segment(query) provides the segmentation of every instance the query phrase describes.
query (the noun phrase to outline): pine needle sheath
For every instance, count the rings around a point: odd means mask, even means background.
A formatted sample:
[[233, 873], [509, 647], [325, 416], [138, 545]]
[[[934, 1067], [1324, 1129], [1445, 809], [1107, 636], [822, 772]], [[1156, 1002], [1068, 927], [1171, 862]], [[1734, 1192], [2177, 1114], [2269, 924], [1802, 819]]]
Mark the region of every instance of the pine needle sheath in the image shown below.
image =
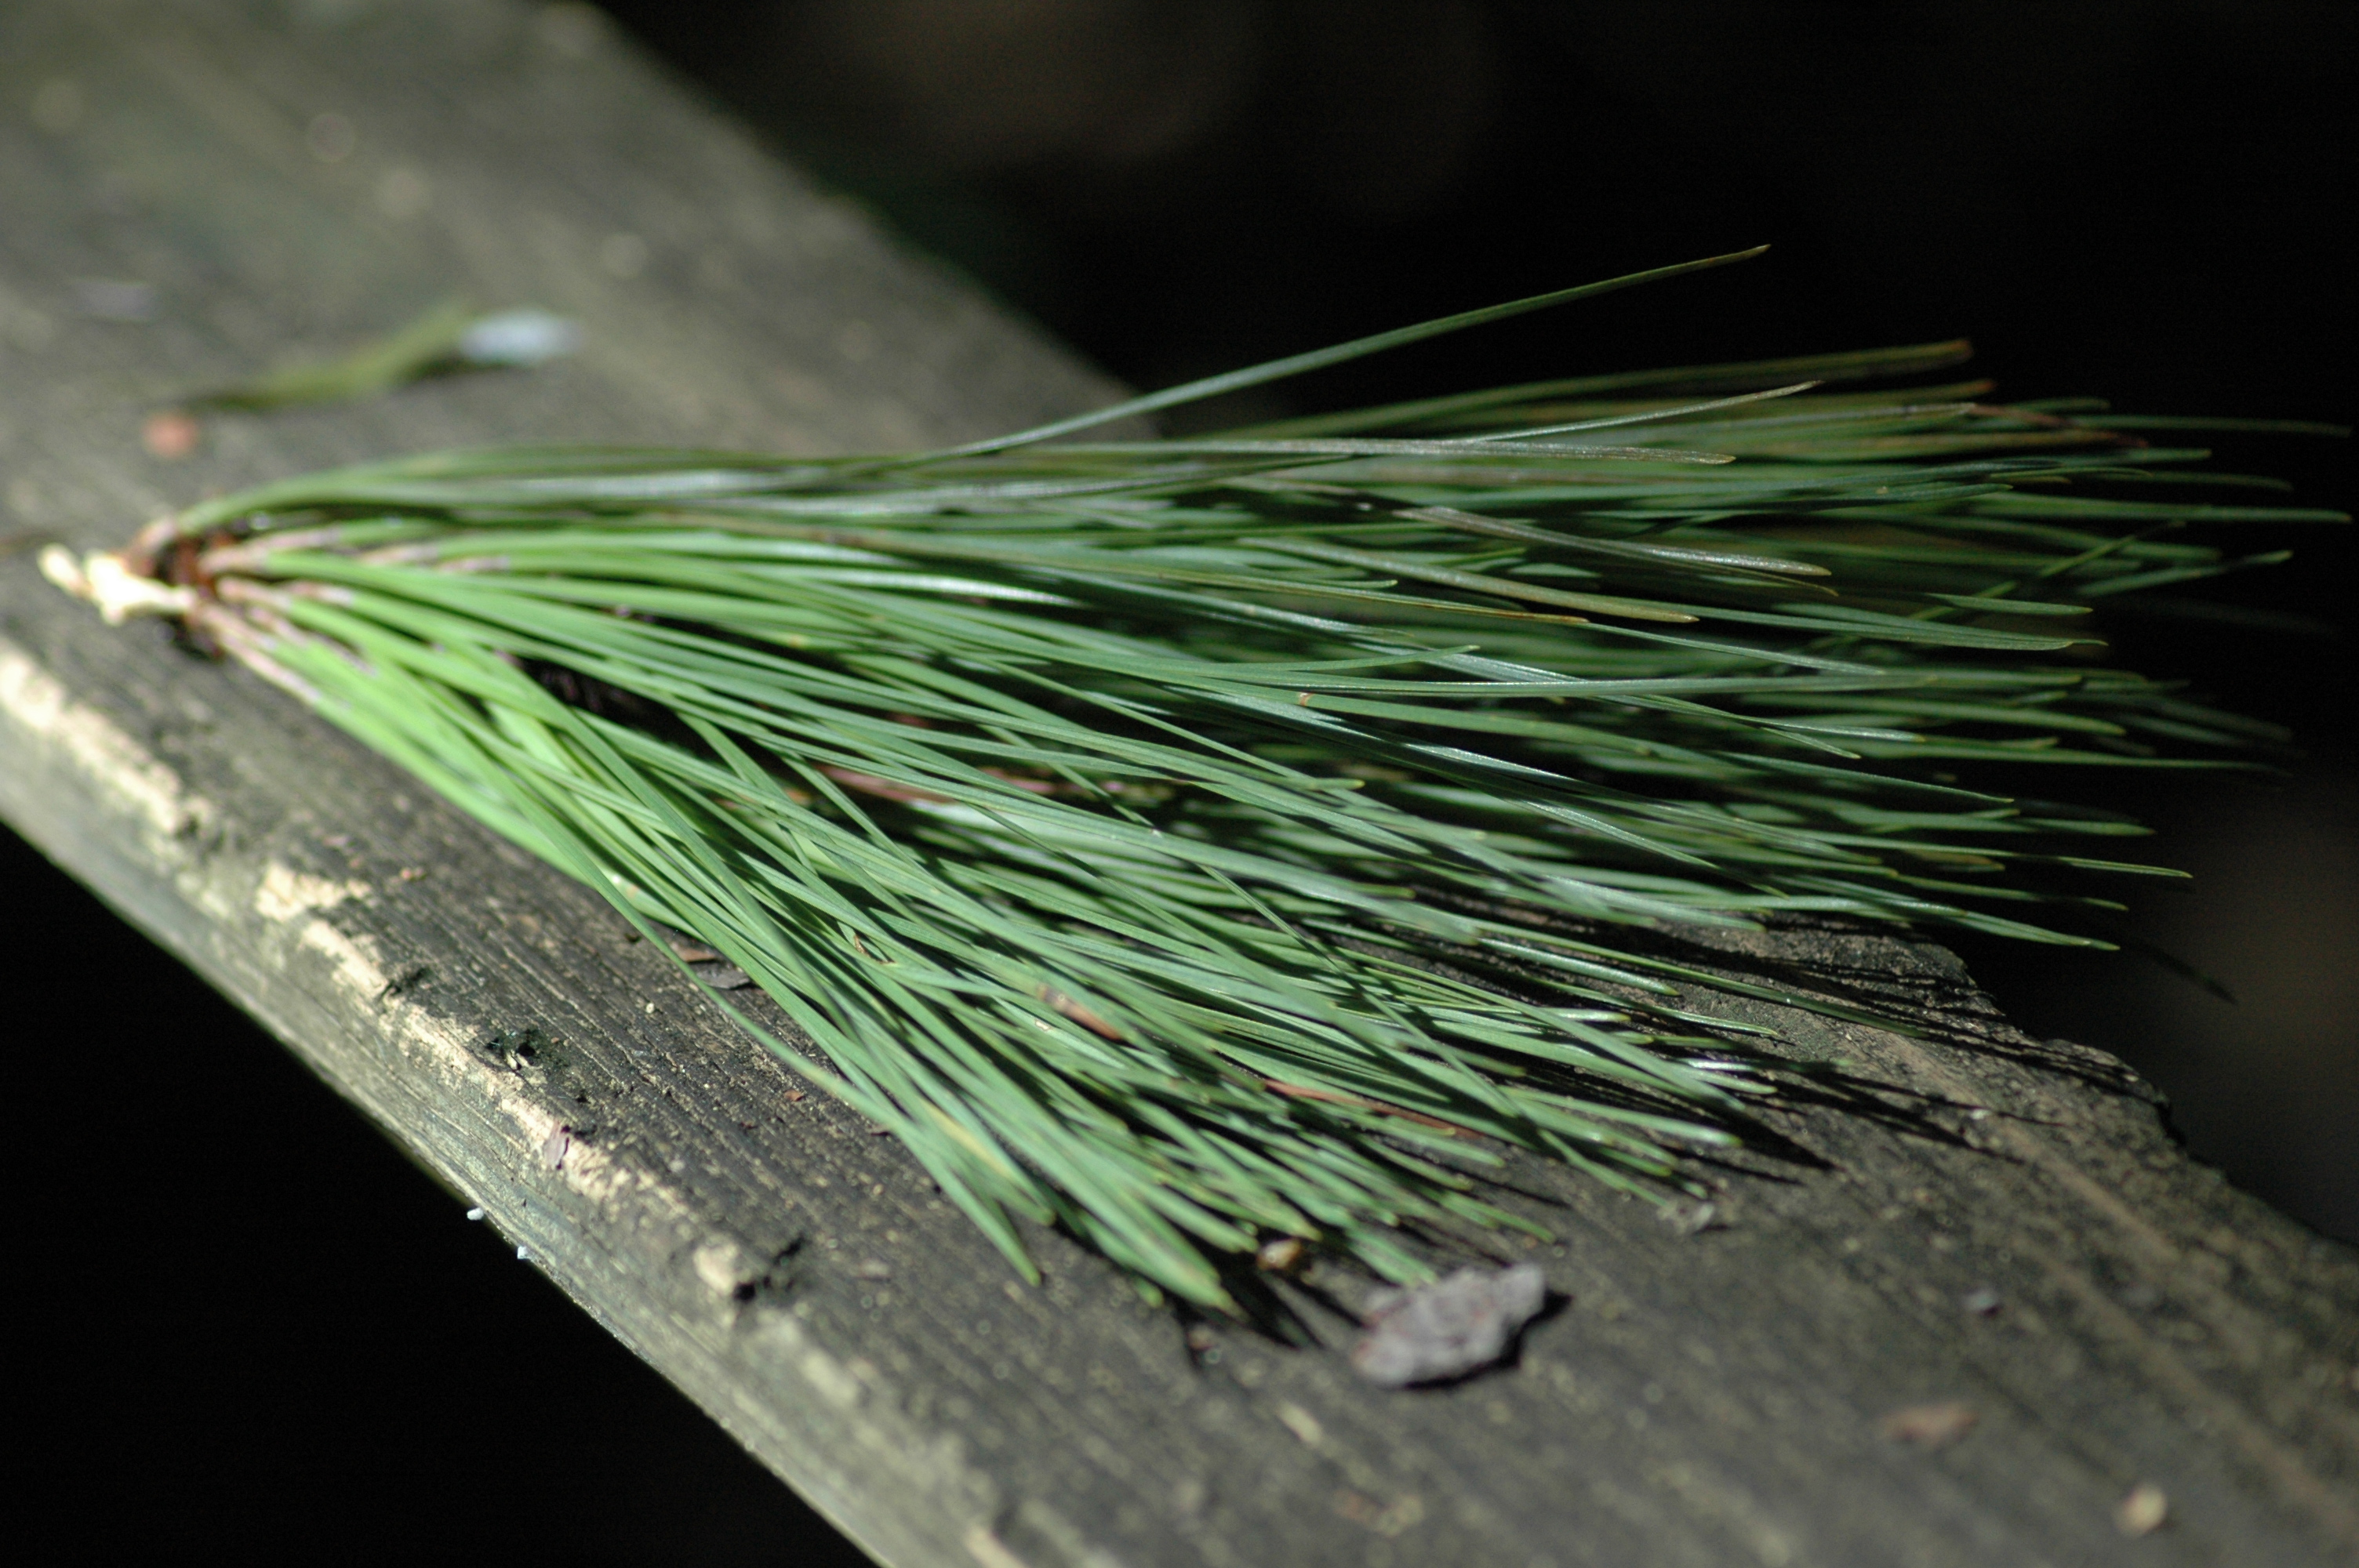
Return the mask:
[[1405, 1234], [1526, 1225], [1485, 1199], [1482, 1171], [1520, 1150], [1625, 1184], [1674, 1174], [1680, 1148], [1723, 1141], [1754, 1077], [1731, 1032], [1680, 1000], [1749, 987], [1672, 966], [1617, 931], [1813, 912], [2082, 943], [2082, 873], [2162, 874], [2106, 852], [2126, 821], [1980, 794], [1958, 777], [1976, 763], [2197, 766], [2266, 733], [2088, 654], [2093, 605], [2262, 563], [2187, 537], [2185, 525], [2333, 518], [2180, 484], [2202, 453], [2084, 405], [1993, 406], [1979, 381], [1881, 392], [1858, 384], [1946, 371], [1962, 343], [1553, 382], [1174, 440], [1074, 441], [1089, 427], [1654, 275], [1650, 273], [1302, 356], [999, 440], [932, 453], [835, 458], [574, 448], [440, 452], [316, 474], [193, 506], [116, 555], [49, 563], [114, 613], [158, 610], [288, 689], [516, 843], [743, 968], [824, 1054], [771, 1044], [788, 1064], [897, 1133], [951, 1198], [1028, 1274], [1017, 1219], [1060, 1225], [1155, 1288], [1223, 1307], [1227, 1257], [1298, 1236], [1403, 1281], [1426, 1269]]

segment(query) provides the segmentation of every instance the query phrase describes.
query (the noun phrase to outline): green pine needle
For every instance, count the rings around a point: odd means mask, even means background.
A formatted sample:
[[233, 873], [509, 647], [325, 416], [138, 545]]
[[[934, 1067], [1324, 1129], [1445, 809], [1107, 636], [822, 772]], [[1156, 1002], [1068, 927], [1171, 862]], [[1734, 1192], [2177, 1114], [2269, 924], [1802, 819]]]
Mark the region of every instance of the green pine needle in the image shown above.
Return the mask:
[[1891, 392], [1832, 386], [1951, 366], [1962, 343], [1587, 379], [1455, 395], [1185, 440], [1069, 443], [1082, 429], [1690, 266], [1566, 291], [1238, 373], [1011, 437], [932, 453], [823, 459], [570, 448], [436, 453], [283, 481], [193, 507], [120, 556], [138, 591], [518, 843], [604, 892], [636, 921], [684, 930], [751, 975], [825, 1057], [764, 1037], [788, 1064], [897, 1133], [952, 1199], [1028, 1274], [1017, 1218], [1060, 1226], [1153, 1286], [1221, 1308], [1228, 1258], [1298, 1236], [1401, 1281], [1427, 1268], [1404, 1235], [1527, 1225], [1485, 1199], [1482, 1173], [1520, 1150], [1625, 1184], [1674, 1176], [1682, 1148], [1729, 1141], [1745, 1097], [1763, 1089], [1732, 1029], [1681, 1004], [1697, 989], [1864, 1015], [1650, 958], [1616, 930], [1813, 912], [2077, 943], [2075, 874], [2166, 875], [2089, 844], [2139, 830], [2111, 815], [2027, 807], [1955, 782], [1970, 763], [2190, 766], [2268, 733], [2088, 655], [2093, 603], [2260, 563], [2186, 537], [2186, 524], [2341, 519], [2283, 506], [2156, 499], [2201, 452], [2143, 444], [2098, 406], [1993, 406], [1980, 382]]

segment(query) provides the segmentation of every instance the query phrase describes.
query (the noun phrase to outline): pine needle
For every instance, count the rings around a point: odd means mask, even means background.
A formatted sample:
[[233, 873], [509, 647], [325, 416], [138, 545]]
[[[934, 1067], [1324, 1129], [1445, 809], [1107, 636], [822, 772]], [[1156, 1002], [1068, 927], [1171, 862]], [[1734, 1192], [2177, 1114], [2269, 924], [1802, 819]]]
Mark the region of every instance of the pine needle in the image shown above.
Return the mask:
[[1449, 396], [1184, 440], [1074, 443], [1084, 429], [1705, 263], [1498, 307], [1234, 373], [1006, 438], [929, 453], [818, 459], [631, 449], [434, 452], [278, 482], [190, 508], [116, 555], [47, 564], [111, 613], [170, 613], [517, 843], [605, 892], [636, 922], [689, 932], [773, 997], [819, 1054], [760, 1034], [787, 1064], [897, 1133], [952, 1199], [1029, 1275], [1018, 1220], [1060, 1226], [1151, 1286], [1216, 1309], [1233, 1304], [1222, 1273], [1267, 1238], [1299, 1237], [1398, 1281], [1428, 1271], [1405, 1236], [1527, 1225], [1485, 1199], [1481, 1174], [1516, 1150], [1629, 1184], [1675, 1178], [1681, 1151], [1731, 1141], [1756, 1075], [1734, 1027], [1694, 1011], [1699, 991], [1875, 1016], [1663, 961], [1639, 933], [1812, 914], [2089, 945], [2076, 911], [2110, 905], [2072, 879], [2174, 874], [2075, 847], [2138, 830], [2113, 816], [2027, 807], [1959, 782], [1975, 764], [2184, 767], [2227, 758], [2267, 732], [2093, 657], [2089, 609], [2112, 595], [2224, 574], [2261, 561], [2188, 538], [2187, 524], [2343, 520], [2290, 507], [2154, 499], [2203, 455], [2125, 433], [2176, 427], [1986, 403], [1984, 383], [1885, 393], [1851, 383], [1951, 366], [1962, 344], [1582, 379]]

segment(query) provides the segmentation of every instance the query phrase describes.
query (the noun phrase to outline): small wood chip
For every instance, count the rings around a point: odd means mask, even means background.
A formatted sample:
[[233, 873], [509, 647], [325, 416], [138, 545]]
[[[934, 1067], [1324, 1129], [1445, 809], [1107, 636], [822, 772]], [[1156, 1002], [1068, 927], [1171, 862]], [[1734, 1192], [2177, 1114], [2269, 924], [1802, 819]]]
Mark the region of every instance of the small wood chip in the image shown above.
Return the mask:
[[2134, 1538], [2145, 1536], [2162, 1527], [2169, 1518], [2168, 1496], [2159, 1487], [2142, 1481], [2131, 1489], [2117, 1505], [2114, 1513], [2114, 1523], [2124, 1534]]
[[1963, 1401], [1940, 1401], [1904, 1407], [1888, 1413], [1880, 1423], [1880, 1433], [1886, 1440], [1913, 1443], [1929, 1449], [1939, 1449], [1964, 1435], [1978, 1422], [1978, 1411]]
[[1323, 1426], [1310, 1412], [1289, 1401], [1279, 1401], [1274, 1408], [1273, 1413], [1302, 1444], [1315, 1449], [1322, 1444], [1324, 1439]]
[[1523, 1326], [1541, 1311], [1547, 1297], [1544, 1273], [1538, 1264], [1525, 1263], [1503, 1270], [1462, 1269], [1436, 1283], [1411, 1290], [1381, 1290], [1371, 1298], [1364, 1319], [1369, 1331], [1352, 1352], [1352, 1363], [1364, 1378], [1382, 1387], [1397, 1388], [1456, 1379], [1497, 1363], [1508, 1354]]

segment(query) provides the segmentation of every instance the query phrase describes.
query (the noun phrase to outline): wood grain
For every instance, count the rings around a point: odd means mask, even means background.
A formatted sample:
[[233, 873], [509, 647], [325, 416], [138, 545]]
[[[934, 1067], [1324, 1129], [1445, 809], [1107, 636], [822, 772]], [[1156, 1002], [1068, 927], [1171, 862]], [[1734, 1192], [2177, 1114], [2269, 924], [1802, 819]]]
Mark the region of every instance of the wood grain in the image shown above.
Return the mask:
[[[23, 546], [43, 536], [98, 545], [205, 491], [392, 449], [488, 439], [650, 439], [811, 449], [891, 446], [985, 434], [1111, 396], [1114, 390], [945, 272], [898, 248], [637, 60], [585, 10], [465, 0], [290, 7], [228, 0], [35, 0], [0, 11], [0, 470], [15, 550], [0, 561], [0, 814], [252, 1014], [533, 1255], [562, 1288], [875, 1555], [894, 1565], [1361, 1563], [2330, 1563], [2359, 1549], [2359, 1261], [2190, 1163], [2160, 1127], [2147, 1090], [2109, 1056], [2013, 1032], [1940, 949], [1844, 930], [1785, 930], [1706, 957], [1788, 984], [1906, 999], [1925, 1022], [1919, 1040], [1747, 1004], [1825, 1069], [1823, 1097], [1776, 1114], [1773, 1141], [1723, 1171], [1712, 1213], [1680, 1225], [1556, 1172], [1522, 1167], [1515, 1181], [1560, 1240], [1528, 1249], [1562, 1299], [1508, 1370], [1442, 1390], [1391, 1394], [1357, 1382], [1342, 1358], [1359, 1282], [1318, 1272], [1289, 1296], [1304, 1342], [1180, 1321], [1054, 1236], [1038, 1237], [1048, 1282], [1024, 1288], [891, 1141], [789, 1083], [592, 895], [502, 844], [256, 681], [177, 653], [156, 625], [113, 633], [40, 581]], [[343, 409], [210, 421], [197, 456], [165, 463], [139, 448], [142, 414], [173, 395], [391, 328], [450, 292], [560, 310], [585, 323], [585, 352], [534, 373], [443, 380]], [[1883, 1435], [1893, 1411], [1957, 1400], [1977, 1419], [1939, 1447]], [[89, 279], [147, 285], [151, 319], [100, 319]], [[2133, 1540], [2114, 1509], [2139, 1483], [2164, 1489], [2169, 1522]]]

